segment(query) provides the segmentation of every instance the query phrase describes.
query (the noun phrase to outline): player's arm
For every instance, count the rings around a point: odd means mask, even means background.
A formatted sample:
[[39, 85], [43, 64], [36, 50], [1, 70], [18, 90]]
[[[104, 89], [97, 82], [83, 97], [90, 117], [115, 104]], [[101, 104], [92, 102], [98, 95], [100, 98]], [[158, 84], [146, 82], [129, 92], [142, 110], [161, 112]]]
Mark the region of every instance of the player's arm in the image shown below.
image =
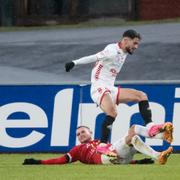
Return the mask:
[[97, 61], [97, 56], [95, 55], [89, 55], [91, 56], [86, 56], [81, 58], [77, 60], [74, 60], [65, 64], [65, 68], [66, 72], [68, 72], [76, 65], [82, 64], [86, 64], [91, 63]]
[[57, 164], [62, 165], [60, 164], [65, 164], [77, 161], [78, 159], [78, 154], [79, 156], [78, 150], [79, 152], [79, 146], [76, 146], [73, 148], [66, 154], [57, 158], [50, 159], [44, 160], [38, 160], [33, 158], [27, 159], [24, 160], [23, 165], [42, 165], [40, 164], [45, 165], [53, 165]]
[[74, 66], [82, 64], [86, 64], [94, 62], [101, 60], [105, 60], [112, 56], [112, 53], [114, 53], [110, 51], [108, 46], [106, 46], [106, 48], [104, 50], [93, 55], [83, 57], [79, 59], [75, 60], [72, 61], [65, 64], [65, 68], [66, 72], [69, 72]]
[[27, 159], [24, 160], [23, 165], [42, 165], [40, 164], [44, 165], [48, 165], [59, 164], [64, 164], [69, 163], [70, 158], [69, 157], [66, 153], [65, 155], [58, 158], [51, 159], [45, 160], [38, 160], [33, 158]]
[[133, 160], [129, 163], [132, 164], [153, 164], [154, 162], [155, 161], [150, 158], [145, 158], [143, 159], [137, 160]]

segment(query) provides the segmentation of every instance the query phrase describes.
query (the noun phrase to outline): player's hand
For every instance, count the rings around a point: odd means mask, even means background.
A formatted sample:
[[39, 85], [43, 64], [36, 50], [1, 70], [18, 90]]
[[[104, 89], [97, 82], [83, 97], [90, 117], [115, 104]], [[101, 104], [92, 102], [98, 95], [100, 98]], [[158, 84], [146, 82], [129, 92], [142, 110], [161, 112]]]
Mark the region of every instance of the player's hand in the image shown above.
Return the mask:
[[136, 159], [136, 164], [153, 164], [154, 162], [155, 161], [150, 158], [143, 158], [145, 159], [137, 160]]
[[23, 165], [36, 165], [41, 164], [41, 160], [37, 160], [32, 158], [28, 159], [25, 159], [23, 163]]
[[75, 65], [75, 63], [73, 62], [69, 62], [65, 64], [65, 68], [66, 72], [69, 72]]

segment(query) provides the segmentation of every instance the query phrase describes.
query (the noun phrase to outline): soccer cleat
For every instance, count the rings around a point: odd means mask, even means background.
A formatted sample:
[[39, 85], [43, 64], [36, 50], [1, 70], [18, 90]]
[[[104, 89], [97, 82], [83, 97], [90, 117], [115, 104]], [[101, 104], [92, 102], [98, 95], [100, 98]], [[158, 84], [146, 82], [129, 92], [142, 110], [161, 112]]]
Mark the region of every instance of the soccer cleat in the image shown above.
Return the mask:
[[166, 164], [168, 158], [173, 151], [173, 149], [174, 148], [170, 147], [168, 149], [160, 153], [160, 155], [158, 159], [159, 164], [163, 165]]
[[112, 145], [110, 144], [106, 144], [102, 143], [98, 146], [97, 147], [97, 152], [102, 153], [100, 154], [104, 154], [110, 157], [117, 157], [117, 154], [113, 148], [112, 150]]
[[173, 139], [173, 126], [171, 122], [166, 122], [166, 123], [158, 125], [154, 125], [149, 129], [148, 133], [150, 137], [152, 137], [158, 134], [159, 133], [163, 133], [163, 140], [167, 141], [168, 143], [172, 143]]
[[152, 137], [158, 134], [158, 133], [163, 132], [161, 130], [163, 126], [163, 124], [159, 124], [157, 125], [152, 125], [148, 131], [149, 136]]
[[166, 122], [166, 124], [165, 122], [160, 130], [160, 132], [163, 132], [163, 139], [169, 143], [172, 143], [173, 139], [173, 126], [171, 122]]

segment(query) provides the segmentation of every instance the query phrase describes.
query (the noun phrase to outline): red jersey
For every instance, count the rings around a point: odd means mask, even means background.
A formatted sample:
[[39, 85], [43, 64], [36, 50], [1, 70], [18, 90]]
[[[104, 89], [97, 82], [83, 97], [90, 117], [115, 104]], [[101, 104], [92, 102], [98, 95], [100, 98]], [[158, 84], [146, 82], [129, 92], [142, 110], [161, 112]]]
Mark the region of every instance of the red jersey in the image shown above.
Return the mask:
[[[104, 156], [102, 156], [104, 149], [103, 151], [97, 146], [101, 143], [99, 142], [101, 141], [95, 140], [82, 144], [78, 145], [72, 148], [68, 153], [63, 156], [57, 158], [45, 160], [41, 160], [41, 163], [46, 165], [49, 164], [64, 164], [73, 162], [78, 161], [79, 161], [86, 164], [105, 164], [110, 163], [110, 159], [109, 159]], [[109, 148], [111, 145], [112, 144], [107, 144], [107, 148]], [[113, 152], [112, 150], [111, 152]]]
[[100, 141], [96, 140], [92, 140], [94, 141], [90, 141], [90, 142], [78, 145], [72, 148], [67, 154], [68, 155], [70, 160], [69, 162], [73, 162], [78, 160], [83, 163], [88, 164], [102, 164], [101, 158], [101, 154], [97, 152], [96, 147], [97, 149], [97, 147], [100, 143]]

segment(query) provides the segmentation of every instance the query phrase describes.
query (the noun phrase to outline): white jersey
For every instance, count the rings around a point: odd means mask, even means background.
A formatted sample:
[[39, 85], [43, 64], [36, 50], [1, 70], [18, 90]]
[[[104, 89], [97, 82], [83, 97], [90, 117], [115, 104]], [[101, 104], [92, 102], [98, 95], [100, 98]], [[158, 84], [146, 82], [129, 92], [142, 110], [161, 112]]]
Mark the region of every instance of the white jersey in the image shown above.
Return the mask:
[[109, 86], [113, 86], [117, 75], [120, 71], [124, 63], [127, 56], [127, 53], [124, 53], [119, 47], [118, 43], [114, 44], [111, 44], [106, 46], [104, 50], [96, 54], [98, 60], [95, 66], [92, 71], [91, 78], [92, 85], [93, 84], [99, 83], [102, 84], [106, 84]]
[[80, 64], [84, 64], [97, 61], [96, 62], [95, 66], [93, 69], [91, 75], [91, 81], [92, 85], [101, 84], [105, 84], [109, 86], [114, 86], [114, 83], [117, 75], [120, 71], [124, 63], [127, 56], [127, 53], [124, 53], [121, 48], [120, 48], [118, 43], [113, 43], [115, 44], [110, 44], [106, 46], [104, 50], [94, 55], [84, 57], [74, 61], [75, 65]]

